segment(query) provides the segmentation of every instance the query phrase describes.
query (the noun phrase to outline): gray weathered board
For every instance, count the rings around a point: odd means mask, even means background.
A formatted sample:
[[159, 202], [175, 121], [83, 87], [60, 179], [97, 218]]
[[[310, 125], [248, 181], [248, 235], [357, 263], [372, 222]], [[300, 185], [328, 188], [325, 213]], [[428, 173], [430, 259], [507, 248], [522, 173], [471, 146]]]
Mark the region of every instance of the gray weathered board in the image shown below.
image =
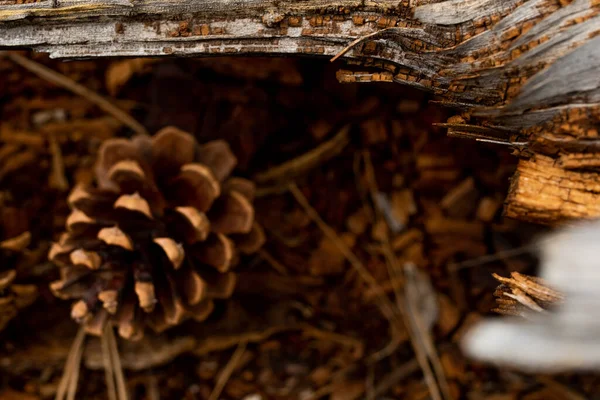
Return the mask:
[[56, 4], [48, 0], [25, 4], [0, 0], [0, 46], [11, 48], [32, 48], [58, 58], [121, 56], [194, 56], [248, 54], [334, 56], [355, 39], [381, 31], [351, 49], [344, 57], [358, 63], [385, 71], [392, 80], [435, 91], [446, 101], [468, 109], [479, 106], [476, 114], [495, 119], [494, 129], [514, 132], [550, 120], [566, 108], [598, 108], [600, 76], [597, 70], [600, 57], [600, 39], [595, 36], [600, 30], [600, 2], [588, 0], [335, 0], [61, 0]]

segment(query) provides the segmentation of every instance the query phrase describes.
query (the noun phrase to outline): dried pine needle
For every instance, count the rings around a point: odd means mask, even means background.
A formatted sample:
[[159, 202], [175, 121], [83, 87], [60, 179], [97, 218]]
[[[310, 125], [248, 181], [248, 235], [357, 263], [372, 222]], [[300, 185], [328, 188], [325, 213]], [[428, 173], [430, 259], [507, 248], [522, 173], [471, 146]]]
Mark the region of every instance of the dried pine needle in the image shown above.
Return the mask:
[[225, 367], [218, 376], [217, 381], [209, 398], [209, 400], [218, 400], [226, 384], [246, 350], [247, 342], [243, 342], [239, 343], [234, 353]]
[[115, 386], [113, 366], [110, 353], [107, 335], [107, 330], [111, 329], [107, 324], [107, 326], [100, 338], [101, 343], [102, 355], [105, 373], [105, 379], [107, 390], [109, 400], [117, 400], [116, 388]]
[[130, 128], [138, 134], [147, 135], [148, 133], [145, 127], [128, 114], [116, 106], [106, 98], [78, 83], [62, 74], [55, 71], [41, 64], [15, 53], [9, 52], [5, 52], [5, 56], [15, 63], [44, 79], [48, 81], [64, 88], [76, 94], [85, 98]]
[[392, 30], [397, 30], [398, 28], [393, 27], [389, 27], [360, 37], [354, 40], [350, 43], [333, 57], [330, 60], [330, 62], [334, 62], [339, 58], [347, 53], [351, 49], [365, 40], [375, 37]]
[[255, 175], [253, 180], [258, 183], [273, 182], [292, 179], [305, 172], [313, 168], [318, 166], [337, 155], [347, 146], [350, 141], [349, 135], [350, 125], [346, 125], [340, 129], [338, 133], [332, 138], [324, 142], [315, 148], [301, 155], [282, 164]]
[[109, 352], [112, 362], [117, 391], [118, 399], [121, 400], [127, 400], [128, 398], [124, 375], [121, 361], [118, 349], [115, 335], [112, 327], [108, 327], [106, 333], [107, 331], [107, 336], [109, 348]]
[[55, 400], [64, 400], [72, 397], [66, 397], [71, 395], [72, 387], [76, 388], [80, 365], [81, 357], [84, 341], [86, 334], [85, 329], [81, 326], [76, 336], [69, 351], [60, 382], [56, 392]]
[[[444, 398], [451, 399], [450, 390], [443, 369], [429, 331], [429, 327], [425, 326], [423, 319], [415, 305], [420, 300], [415, 298], [416, 294], [403, 290], [395, 285], [394, 290], [396, 303], [409, 334], [410, 341], [420, 367], [423, 372], [430, 394], [434, 400]], [[390, 280], [396, 280], [415, 276], [409, 273], [416, 267], [413, 265], [404, 265], [404, 270], [410, 274], [403, 274], [397, 259], [394, 253], [388, 236], [386, 234], [383, 245], [383, 250]], [[364, 161], [366, 181], [372, 202], [377, 205], [376, 198], [378, 191], [374, 170], [369, 151], [365, 150], [361, 153]], [[378, 219], [382, 218], [382, 210], [378, 208], [375, 213]], [[412, 282], [412, 286], [416, 287], [417, 282]], [[429, 296], [435, 296], [432, 291]]]
[[372, 275], [358, 258], [339, 237], [335, 231], [328, 225], [323, 220], [317, 212], [311, 205], [295, 183], [288, 184], [288, 189], [307, 214], [319, 227], [327, 237], [331, 240], [350, 263], [364, 281], [373, 288], [379, 301], [379, 306], [383, 314], [392, 324], [396, 318], [394, 310], [391, 301], [383, 294], [385, 293]]

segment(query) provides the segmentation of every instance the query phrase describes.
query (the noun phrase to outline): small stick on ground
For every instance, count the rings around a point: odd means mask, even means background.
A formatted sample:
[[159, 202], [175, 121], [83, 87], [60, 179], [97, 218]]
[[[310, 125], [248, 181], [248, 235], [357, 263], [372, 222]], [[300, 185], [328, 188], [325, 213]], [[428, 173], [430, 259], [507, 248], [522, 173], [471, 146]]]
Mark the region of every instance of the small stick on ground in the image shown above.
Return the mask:
[[567, 400], [585, 400], [585, 397], [574, 391], [570, 388], [555, 380], [551, 377], [547, 376], [537, 376], [536, 379], [554, 392], [559, 396]]
[[107, 335], [106, 331], [109, 329], [108, 324], [106, 328], [100, 339], [101, 343], [102, 352], [102, 356], [105, 373], [105, 381], [109, 400], [117, 400], [116, 388], [115, 386], [113, 366], [111, 358], [110, 353]]
[[311, 206], [306, 198], [295, 183], [291, 183], [288, 187], [289, 191], [311, 219], [315, 222], [327, 237], [331, 240], [350, 263], [360, 276], [368, 285], [372, 287], [377, 296], [379, 306], [384, 316], [393, 324], [397, 322], [392, 303], [384, 294], [385, 293], [375, 279], [358, 258], [339, 237], [335, 231], [325, 223], [315, 209]]
[[405, 341], [401, 334], [392, 331], [391, 335], [391, 339], [389, 343], [384, 347], [369, 355], [368, 358], [368, 364], [374, 364], [390, 356], [395, 353], [400, 345]]
[[260, 249], [257, 254], [264, 260], [276, 271], [283, 275], [288, 276], [289, 276], [289, 273], [286, 267], [282, 264], [276, 259], [268, 252], [264, 249]]
[[320, 340], [329, 341], [339, 344], [343, 346], [350, 347], [355, 349], [362, 353], [364, 346], [364, 344], [361, 340], [341, 334], [322, 330], [311, 325], [307, 324], [299, 324], [302, 331], [305, 336]]
[[[427, 329], [423, 326], [422, 319], [412, 308], [407, 300], [406, 291], [395, 285], [394, 290], [396, 299], [396, 303], [408, 332], [412, 347], [418, 362], [423, 372], [430, 394], [434, 400], [443, 398], [450, 399], [449, 389], [438, 357], [435, 348], [431, 342], [431, 338]], [[383, 249], [389, 276], [392, 281], [403, 278], [398, 261], [394, 253], [388, 237], [386, 236], [383, 243]], [[373, 203], [376, 204], [376, 197], [378, 190], [374, 170], [369, 151], [366, 150], [362, 152], [365, 168], [365, 172], [368, 189], [371, 195]], [[376, 208], [375, 213], [378, 218], [382, 218], [382, 211]], [[433, 366], [433, 371], [431, 368], [430, 361]]]
[[[419, 312], [416, 305], [419, 300], [416, 296], [411, 299], [405, 291], [405, 303], [407, 306], [408, 316], [413, 326], [417, 337], [423, 348], [427, 357], [433, 368], [437, 383], [445, 399], [451, 399], [450, 390], [445, 373], [431, 335], [430, 327], [426, 326], [422, 316]], [[404, 264], [405, 276], [410, 276], [410, 271], [416, 269], [415, 264]], [[418, 282], [414, 282], [414, 288]], [[432, 290], [432, 295], [436, 294]]]
[[95, 104], [100, 108], [139, 134], [148, 135], [147, 129], [127, 113], [117, 107], [108, 100], [102, 96], [69, 78], [47, 67], [27, 58], [15, 53], [8, 52], [4, 55], [15, 63], [46, 80], [64, 88], [86, 99]]
[[107, 325], [106, 335], [109, 348], [109, 353], [111, 360], [113, 368], [114, 378], [116, 382], [116, 393], [119, 400], [127, 400], [128, 398], [124, 374], [120, 357], [118, 350], [116, 339], [112, 326]]
[[148, 396], [148, 400], [160, 400], [160, 397], [158, 385], [158, 381], [155, 375], [154, 374], [150, 374], [147, 378], [145, 384], [146, 392]]
[[218, 376], [217, 381], [213, 390], [208, 400], [217, 400], [219, 397], [226, 384], [246, 350], [247, 342], [244, 341], [240, 343], [231, 358], [228, 363]]
[[65, 175], [65, 168], [61, 149], [54, 134], [50, 132], [49, 137], [49, 144], [50, 150], [52, 157], [52, 163], [51, 174], [49, 180], [49, 185], [51, 188], [55, 188], [59, 190], [64, 191], [68, 190], [69, 186], [68, 180]]
[[77, 389], [78, 381], [80, 370], [81, 361], [83, 353], [83, 343], [78, 347], [76, 352], [74, 356], [73, 366], [71, 380], [70, 379], [66, 400], [75, 400]]
[[86, 333], [84, 327], [81, 327], [76, 336], [69, 351], [60, 382], [56, 392], [55, 400], [63, 400], [67, 398], [67, 390], [72, 386], [71, 381], [75, 380], [75, 389], [77, 383], [76, 379], [78, 376], [78, 371], [80, 367], [80, 363], [84, 340]]
[[[405, 299], [399, 288], [395, 288], [396, 302], [398, 308], [404, 320], [405, 325], [409, 334], [411, 346], [422, 371], [431, 396], [435, 400], [442, 400], [441, 391], [435, 378], [427, 357], [427, 351], [412, 318], [408, 314]], [[386, 263], [391, 279], [396, 279], [399, 274], [399, 268], [397, 260], [390, 248], [386, 248]]]
[[518, 256], [529, 253], [539, 246], [540, 243], [535, 243], [535, 242], [523, 246], [498, 252], [493, 254], [490, 254], [456, 263], [457, 262], [448, 264], [448, 269], [456, 271], [457, 270], [475, 267], [496, 261], [498, 261]]
[[305, 172], [320, 165], [339, 154], [346, 146], [350, 142], [349, 135], [350, 126], [346, 125], [332, 138], [306, 153], [284, 163], [257, 174], [254, 177], [255, 182], [260, 183], [279, 181], [292, 179]]
[[391, 389], [397, 383], [411, 374], [419, 370], [420, 367], [418, 361], [413, 359], [396, 368], [391, 372], [380, 380], [376, 387], [373, 389], [372, 396], [374, 398], [378, 398], [383, 395]]

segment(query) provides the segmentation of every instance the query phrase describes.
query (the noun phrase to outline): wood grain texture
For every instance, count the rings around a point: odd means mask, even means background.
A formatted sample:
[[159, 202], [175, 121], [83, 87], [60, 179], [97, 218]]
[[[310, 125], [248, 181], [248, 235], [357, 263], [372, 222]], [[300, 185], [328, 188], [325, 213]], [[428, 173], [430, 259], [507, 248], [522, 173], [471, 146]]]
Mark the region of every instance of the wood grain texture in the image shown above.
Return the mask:
[[[462, 103], [488, 119], [523, 113], [532, 108], [552, 109], [532, 121], [535, 125], [560, 113], [560, 105], [574, 103], [572, 82], [576, 81], [578, 95], [585, 93], [593, 102], [599, 82], [592, 70], [600, 49], [593, 37], [600, 26], [598, 6], [589, 0], [560, 1], [540, 0], [453, 0], [431, 3], [427, 1], [369, 1], [345, 0], [275, 1], [259, 0], [153, 0], [135, 1], [113, 0], [62, 0], [54, 8], [51, 1], [0, 6], [0, 45], [10, 47], [31, 47], [55, 57], [166, 56], [235, 54], [301, 54], [333, 57], [354, 39], [381, 32], [351, 49], [346, 58], [357, 63], [389, 72], [394, 80], [434, 91], [453, 103]], [[522, 121], [518, 126], [510, 125], [509, 130], [525, 127], [529, 121]], [[564, 80], [563, 85], [547, 85], [553, 80]]]
[[536, 156], [529, 160], [522, 160], [519, 164], [517, 172], [512, 179], [510, 194], [506, 201], [506, 208], [505, 212], [507, 216], [534, 222], [552, 225], [574, 219], [600, 218], [600, 174], [596, 172], [579, 172], [566, 170], [556, 163], [554, 159], [542, 156]]

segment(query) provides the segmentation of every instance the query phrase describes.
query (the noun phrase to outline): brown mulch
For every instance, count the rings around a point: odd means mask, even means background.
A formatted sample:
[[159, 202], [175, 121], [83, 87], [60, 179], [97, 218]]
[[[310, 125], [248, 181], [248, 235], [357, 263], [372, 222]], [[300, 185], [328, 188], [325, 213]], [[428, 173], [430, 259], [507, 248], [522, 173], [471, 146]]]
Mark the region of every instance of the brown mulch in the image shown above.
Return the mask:
[[[227, 141], [238, 159], [236, 175], [252, 179], [257, 183], [256, 219], [264, 227], [268, 241], [262, 250], [237, 268], [240, 277], [233, 298], [220, 303], [205, 323], [187, 322], [160, 335], [148, 334], [140, 343], [118, 341], [130, 399], [392, 399], [573, 399], [598, 398], [600, 380], [593, 375], [569, 374], [550, 376], [531, 375], [470, 361], [461, 354], [458, 342], [468, 327], [495, 308], [494, 293], [497, 283], [492, 274], [535, 273], [536, 256], [528, 253], [463, 268], [461, 262], [527, 245], [544, 229], [502, 218], [502, 206], [517, 159], [504, 147], [449, 138], [435, 124], [444, 122], [452, 113], [431, 103], [432, 96], [408, 87], [386, 83], [339, 84], [334, 73], [342, 65], [314, 59], [247, 58], [116, 60], [60, 62], [41, 55], [21, 53], [103, 96], [135, 118], [151, 134], [170, 124], [193, 134], [200, 143], [219, 138]], [[0, 58], [0, 150], [12, 145], [8, 158], [0, 158], [0, 191], [8, 191], [26, 211], [33, 239], [19, 267], [19, 280], [39, 286], [38, 300], [19, 314], [0, 335], [0, 400], [54, 398], [69, 349], [79, 327], [69, 317], [69, 303], [53, 297], [47, 285], [57, 278], [57, 270], [45, 260], [45, 253], [65, 227], [67, 193], [76, 183], [89, 182], [96, 153], [103, 139], [132, 136], [133, 128], [89, 99], [60, 87], [5, 58]], [[88, 339], [83, 357], [77, 398], [106, 398], [100, 341]]]

